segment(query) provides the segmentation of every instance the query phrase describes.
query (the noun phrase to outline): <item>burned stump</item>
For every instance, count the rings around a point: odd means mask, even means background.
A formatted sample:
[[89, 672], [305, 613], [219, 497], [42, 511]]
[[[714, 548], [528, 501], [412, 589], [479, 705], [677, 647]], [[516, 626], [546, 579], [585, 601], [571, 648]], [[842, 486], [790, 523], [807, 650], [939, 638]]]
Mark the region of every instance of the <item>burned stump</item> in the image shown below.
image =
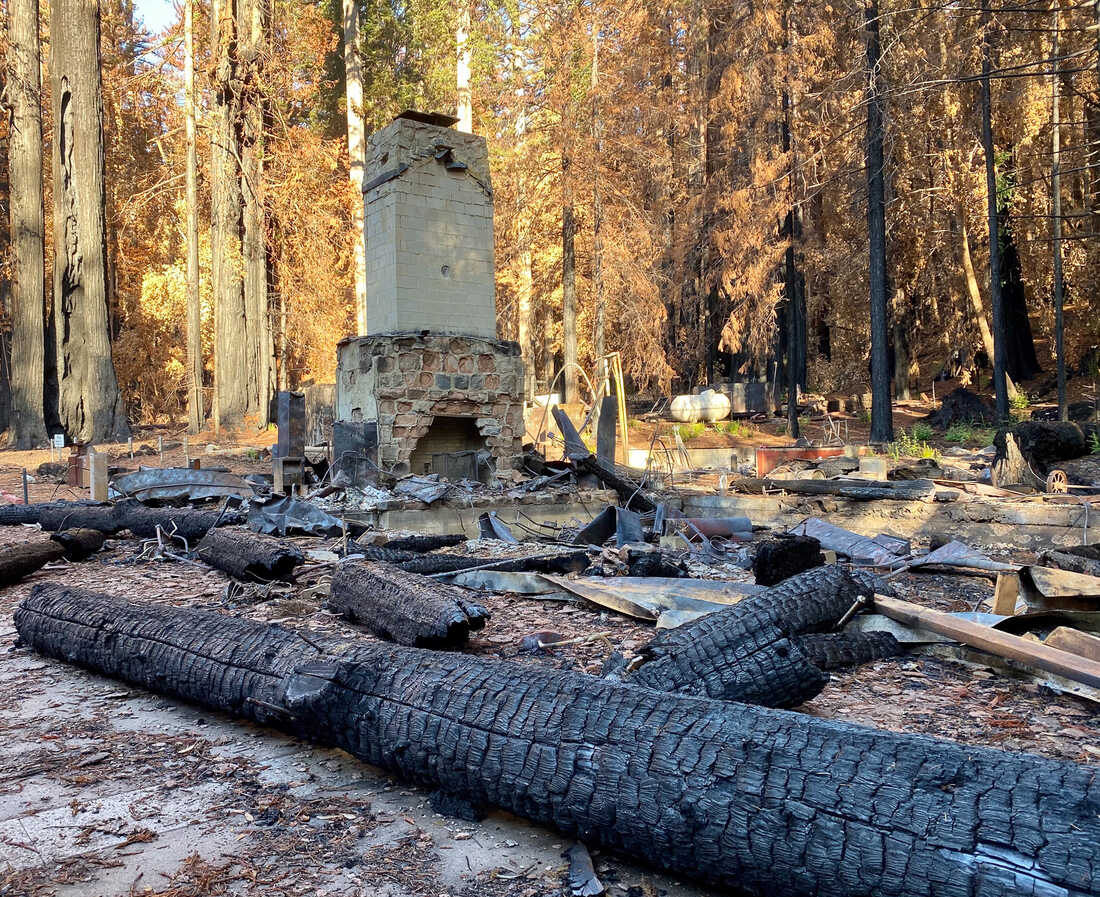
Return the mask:
[[776, 585], [786, 579], [824, 564], [825, 558], [821, 551], [820, 542], [814, 537], [784, 534], [774, 539], [767, 540], [759, 544], [753, 563], [753, 570], [757, 584], [768, 586]]
[[977, 394], [963, 387], [958, 387], [942, 399], [940, 408], [927, 415], [924, 419], [936, 428], [946, 430], [956, 423], [988, 424], [996, 421], [996, 411]]
[[339, 565], [333, 577], [327, 606], [352, 622], [364, 625], [378, 636], [409, 646], [432, 648], [447, 648], [460, 646], [466, 641], [470, 632], [481, 629], [489, 617], [488, 610], [468, 599], [465, 590], [419, 575], [407, 572], [384, 562], [349, 561]]
[[247, 530], [223, 529], [211, 529], [200, 542], [196, 553], [200, 559], [240, 580], [263, 582], [291, 578], [295, 567], [303, 562], [304, 557], [301, 551], [291, 543], [274, 537], [253, 533]]
[[1001, 430], [995, 435], [994, 444], [997, 450], [995, 464], [1006, 456], [1006, 436], [1011, 435], [1023, 457], [1038, 475], [1044, 475], [1060, 462], [1081, 457], [1088, 454], [1088, 444], [1080, 427], [1072, 422], [1023, 421], [1010, 430]]
[[444, 789], [475, 804], [495, 805], [594, 845], [613, 849], [673, 873], [759, 897], [987, 897], [1100, 894], [1100, 781], [1091, 767], [761, 708], [666, 694], [577, 674], [479, 657], [370, 644], [333, 656], [288, 630], [194, 609], [145, 607], [83, 590], [39, 585], [14, 614], [20, 639], [40, 652], [156, 691], [282, 728], [334, 746], [423, 787]]
[[778, 707], [793, 707], [818, 695], [830, 677], [803, 652], [798, 636], [831, 629], [857, 600], [869, 598], [874, 592], [834, 565], [812, 569], [728, 607], [679, 627], [661, 632], [640, 652], [644, 663], [626, 680], [633, 684], [663, 691]]

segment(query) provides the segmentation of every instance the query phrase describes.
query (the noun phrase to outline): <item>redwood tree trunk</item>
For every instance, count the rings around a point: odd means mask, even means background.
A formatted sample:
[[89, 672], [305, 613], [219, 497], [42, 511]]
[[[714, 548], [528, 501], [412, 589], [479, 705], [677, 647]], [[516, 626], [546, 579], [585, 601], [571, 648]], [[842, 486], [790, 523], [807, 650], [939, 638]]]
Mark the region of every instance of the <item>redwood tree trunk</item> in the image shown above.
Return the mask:
[[237, 0], [213, 0], [211, 11], [212, 32], [211, 191], [211, 218], [212, 286], [215, 308], [215, 383], [214, 414], [215, 428], [239, 426], [248, 410], [249, 387], [247, 325], [243, 280], [242, 231], [242, 209], [239, 130], [241, 103], [237, 54]]
[[270, 337], [267, 252], [263, 190], [264, 166], [264, 126], [265, 116], [262, 77], [267, 54], [268, 0], [242, 0], [239, 21], [240, 48], [239, 61], [243, 86], [242, 103], [243, 126], [241, 140], [241, 191], [243, 207], [243, 250], [244, 272], [243, 289], [246, 323], [248, 385], [247, 408], [250, 413], [257, 413], [262, 424], [269, 423], [271, 341]]
[[44, 413], [45, 327], [44, 217], [40, 61], [38, 0], [7, 0], [9, 47], [6, 93], [11, 115], [11, 132], [8, 157], [12, 275], [9, 311], [12, 323], [11, 390], [12, 441], [16, 448], [27, 449], [46, 440]]
[[108, 313], [108, 283], [102, 122], [103, 114], [100, 75], [100, 12], [97, 0], [51, 0], [50, 57], [53, 120], [54, 270], [53, 310], [57, 352], [58, 412], [61, 425], [72, 440], [91, 443], [123, 439], [130, 434], [112, 360]]
[[188, 401], [189, 413], [189, 432], [198, 433], [202, 428], [205, 417], [203, 395], [203, 361], [202, 356], [200, 278], [198, 243], [198, 174], [195, 113], [194, 44], [194, 0], [185, 0], [185, 108], [187, 153], [186, 164], [187, 250], [187, 319], [188, 369], [190, 388]]

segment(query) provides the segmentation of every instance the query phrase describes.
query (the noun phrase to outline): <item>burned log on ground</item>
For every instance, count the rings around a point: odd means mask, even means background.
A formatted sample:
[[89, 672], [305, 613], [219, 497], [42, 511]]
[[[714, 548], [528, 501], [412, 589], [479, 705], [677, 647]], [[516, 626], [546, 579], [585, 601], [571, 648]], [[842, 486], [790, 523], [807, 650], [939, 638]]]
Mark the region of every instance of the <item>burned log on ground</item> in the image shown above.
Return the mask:
[[248, 530], [226, 529], [211, 529], [200, 542], [197, 549], [197, 556], [211, 566], [221, 570], [240, 580], [263, 582], [291, 578], [295, 567], [304, 561], [303, 553], [292, 543], [270, 536], [252, 533]]
[[362, 624], [381, 637], [403, 645], [430, 648], [458, 647], [467, 640], [469, 633], [482, 628], [489, 616], [488, 610], [469, 599], [467, 590], [415, 574], [410, 574], [390, 564], [366, 561], [346, 561], [338, 566], [333, 578], [327, 606], [352, 622]]
[[46, 565], [62, 558], [72, 561], [83, 560], [103, 547], [104, 535], [96, 530], [77, 529], [53, 534], [49, 540], [29, 542], [0, 549], [0, 586], [13, 584]]
[[198, 541], [215, 525], [222, 526], [238, 523], [244, 518], [237, 511], [208, 511], [183, 508], [152, 508], [133, 499], [112, 503], [102, 503], [78, 501], [71, 502], [65, 501], [13, 506], [0, 508], [0, 525], [39, 524], [43, 530], [52, 532], [73, 529], [91, 529], [110, 535], [126, 530], [141, 538], [154, 538], [158, 525], [165, 534], [178, 536], [191, 542]]
[[924, 419], [938, 429], [948, 430], [954, 423], [983, 424], [993, 423], [996, 419], [996, 410], [975, 393], [963, 387], [959, 387], [941, 399], [940, 408], [928, 414]]
[[8, 547], [0, 551], [0, 586], [12, 585], [49, 563], [58, 560], [64, 556], [65, 550], [60, 544], [48, 540], [44, 541], [36, 541]]
[[673, 695], [571, 673], [485, 658], [383, 645], [361, 645], [335, 657], [321, 652], [330, 647], [287, 630], [193, 609], [147, 608], [87, 591], [40, 585], [14, 614], [20, 638], [38, 651], [141, 686], [332, 744], [420, 786], [448, 791], [475, 804], [495, 805], [594, 845], [613, 849], [677, 874], [755, 895], [805, 897], [987, 897], [1100, 894], [1100, 780], [1091, 767], [738, 704]]
[[1076, 573], [1100, 577], [1100, 543], [1088, 546], [1078, 546], [1047, 551], [1040, 554], [1038, 560], [1041, 565], [1060, 569]]
[[626, 681], [657, 690], [777, 707], [793, 707], [812, 698], [821, 692], [830, 677], [814, 663], [800, 647], [799, 636], [832, 629], [857, 601], [869, 599], [874, 593], [835, 565], [812, 569], [730, 606], [673, 629], [664, 630], [639, 652], [644, 662]]
[[50, 534], [50, 540], [62, 546], [66, 559], [73, 561], [82, 561], [101, 550], [105, 541], [105, 534], [95, 529], [68, 529]]
[[571, 572], [580, 572], [586, 569], [591, 561], [587, 550], [568, 551], [546, 555], [512, 558], [485, 556], [435, 554], [422, 555], [410, 552], [394, 552], [386, 548], [367, 546], [359, 549], [367, 560], [391, 563], [406, 572], [427, 575], [456, 572], [476, 568], [491, 569], [504, 572], [534, 572], [566, 575]]
[[422, 554], [443, 548], [452, 547], [465, 543], [467, 539], [466, 535], [461, 534], [416, 534], [387, 541], [384, 546], [387, 550], [400, 551], [405, 551], [417, 554]]
[[767, 586], [775, 585], [786, 579], [824, 564], [825, 558], [821, 551], [821, 543], [814, 537], [784, 534], [776, 538], [767, 540], [759, 544], [753, 563], [753, 570], [756, 583]]

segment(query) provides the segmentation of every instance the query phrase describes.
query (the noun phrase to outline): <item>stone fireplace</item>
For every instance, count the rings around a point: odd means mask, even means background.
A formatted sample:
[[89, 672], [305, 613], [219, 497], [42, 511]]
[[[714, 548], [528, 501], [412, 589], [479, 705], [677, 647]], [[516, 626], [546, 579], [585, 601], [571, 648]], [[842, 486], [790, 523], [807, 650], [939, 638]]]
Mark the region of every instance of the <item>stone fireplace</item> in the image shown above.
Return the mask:
[[397, 473], [440, 473], [433, 459], [478, 451], [500, 472], [522, 466], [523, 412], [523, 368], [518, 343], [497, 339], [496, 326], [492, 196], [485, 139], [452, 130], [450, 117], [407, 112], [370, 138], [364, 189], [367, 235], [367, 334], [345, 339], [338, 346], [336, 419], [376, 424], [378, 464]]

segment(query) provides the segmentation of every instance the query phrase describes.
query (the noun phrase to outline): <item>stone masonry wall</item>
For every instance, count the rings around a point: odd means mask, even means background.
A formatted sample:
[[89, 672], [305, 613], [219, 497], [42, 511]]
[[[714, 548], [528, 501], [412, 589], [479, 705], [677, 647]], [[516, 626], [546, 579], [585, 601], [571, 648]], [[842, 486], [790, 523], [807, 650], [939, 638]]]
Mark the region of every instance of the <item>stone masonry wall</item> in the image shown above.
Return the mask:
[[379, 459], [382, 466], [400, 473], [408, 471], [408, 463], [418, 440], [427, 434], [435, 416], [472, 417], [500, 472], [522, 466], [523, 412], [523, 365], [516, 342], [461, 335], [418, 332], [381, 334], [345, 339], [338, 346], [337, 392], [337, 419], [378, 421]]

